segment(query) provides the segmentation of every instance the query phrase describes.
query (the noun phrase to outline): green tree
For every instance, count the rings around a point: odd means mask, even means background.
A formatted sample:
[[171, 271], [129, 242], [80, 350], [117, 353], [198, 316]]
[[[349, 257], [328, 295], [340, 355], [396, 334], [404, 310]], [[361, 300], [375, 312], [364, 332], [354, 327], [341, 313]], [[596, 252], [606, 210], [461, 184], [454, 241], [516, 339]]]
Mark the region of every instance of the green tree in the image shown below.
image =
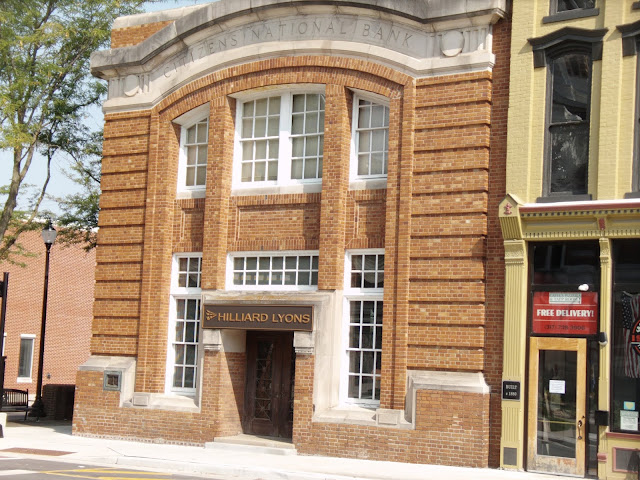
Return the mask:
[[[39, 211], [49, 181], [51, 163], [56, 155], [69, 155], [73, 160], [76, 174], [96, 171], [94, 156], [87, 151], [87, 146], [92, 144], [93, 133], [86, 125], [84, 119], [88, 107], [99, 103], [106, 90], [106, 84], [91, 77], [89, 61], [91, 52], [108, 46], [112, 22], [118, 16], [136, 13], [145, 0], [0, 0], [0, 150], [8, 154], [11, 172], [10, 184], [2, 189], [4, 203], [0, 215], [0, 260], [8, 258], [11, 253], [15, 253], [17, 236], [25, 230], [36, 228]], [[25, 211], [16, 210], [19, 195], [24, 187], [24, 180], [37, 153], [45, 159], [47, 172], [45, 181], [37, 187], [37, 192]]]
[[60, 240], [64, 243], [71, 244], [83, 244], [86, 251], [96, 247], [98, 222], [101, 170], [101, 159], [103, 132], [94, 132], [81, 153], [73, 156], [70, 168], [66, 175], [80, 187], [80, 191], [57, 199], [58, 205], [62, 213], [58, 217], [56, 222], [58, 226], [65, 227], [59, 231]]

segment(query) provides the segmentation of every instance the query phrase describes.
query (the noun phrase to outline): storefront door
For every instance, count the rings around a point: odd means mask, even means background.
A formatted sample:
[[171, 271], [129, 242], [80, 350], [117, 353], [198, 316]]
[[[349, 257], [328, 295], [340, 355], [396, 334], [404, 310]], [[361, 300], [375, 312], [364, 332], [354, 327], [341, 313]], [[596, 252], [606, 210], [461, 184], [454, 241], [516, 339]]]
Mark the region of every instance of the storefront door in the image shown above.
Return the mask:
[[294, 371], [293, 332], [282, 333], [247, 331], [247, 365], [245, 399], [245, 412], [243, 426], [245, 433], [259, 435], [290, 438], [292, 434], [293, 406], [293, 387]]
[[528, 432], [527, 469], [531, 471], [578, 476], [584, 476], [585, 471], [586, 413], [586, 339], [576, 338], [530, 337], [529, 375]]

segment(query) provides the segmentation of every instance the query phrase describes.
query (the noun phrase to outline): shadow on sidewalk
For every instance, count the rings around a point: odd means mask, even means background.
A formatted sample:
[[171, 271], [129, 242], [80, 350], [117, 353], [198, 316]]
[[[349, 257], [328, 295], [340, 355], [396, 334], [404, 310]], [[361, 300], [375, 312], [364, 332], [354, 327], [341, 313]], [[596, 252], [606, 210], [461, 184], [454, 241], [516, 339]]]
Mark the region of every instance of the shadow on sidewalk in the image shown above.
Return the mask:
[[72, 424], [71, 420], [57, 420], [46, 417], [40, 418], [39, 420], [34, 417], [27, 417], [26, 422], [24, 419], [24, 413], [7, 412], [7, 429], [27, 427], [35, 427], [52, 430], [57, 433], [71, 435], [72, 429]]

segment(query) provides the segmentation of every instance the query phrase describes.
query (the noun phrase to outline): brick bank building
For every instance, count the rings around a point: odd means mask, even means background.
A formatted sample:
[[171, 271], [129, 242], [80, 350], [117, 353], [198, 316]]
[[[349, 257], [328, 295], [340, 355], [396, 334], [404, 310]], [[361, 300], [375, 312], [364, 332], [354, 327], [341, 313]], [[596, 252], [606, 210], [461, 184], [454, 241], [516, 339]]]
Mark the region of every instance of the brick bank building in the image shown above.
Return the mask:
[[112, 49], [94, 54], [92, 73], [108, 81], [101, 202], [91, 356], [78, 372], [73, 433], [198, 445], [241, 433], [290, 439], [299, 453], [482, 467], [499, 465], [500, 448], [504, 253], [498, 218], [489, 216], [504, 197], [510, 30], [506, 0], [448, 1], [221, 1], [210, 4], [121, 18], [113, 25]]

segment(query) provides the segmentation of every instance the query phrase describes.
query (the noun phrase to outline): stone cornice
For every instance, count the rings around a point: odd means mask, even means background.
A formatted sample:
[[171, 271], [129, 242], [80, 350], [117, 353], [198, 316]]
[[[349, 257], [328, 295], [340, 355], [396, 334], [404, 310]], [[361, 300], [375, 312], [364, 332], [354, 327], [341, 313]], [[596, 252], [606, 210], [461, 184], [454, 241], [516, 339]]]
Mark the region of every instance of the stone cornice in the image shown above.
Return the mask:
[[157, 13], [123, 18], [116, 21], [116, 27], [124, 28], [164, 19], [172, 22], [137, 45], [96, 52], [92, 55], [91, 68], [94, 75], [109, 81], [109, 99], [104, 107], [113, 111], [150, 107], [176, 88], [211, 72], [253, 61], [295, 55], [318, 55], [343, 56], [373, 61], [416, 77], [448, 74], [491, 69], [493, 64], [491, 25], [505, 15], [506, 0], [475, 0], [471, 2], [451, 2], [447, 0], [349, 0], [320, 1], [316, 0], [287, 1], [277, 0], [222, 0], [202, 7], [167, 11], [166, 18]]

